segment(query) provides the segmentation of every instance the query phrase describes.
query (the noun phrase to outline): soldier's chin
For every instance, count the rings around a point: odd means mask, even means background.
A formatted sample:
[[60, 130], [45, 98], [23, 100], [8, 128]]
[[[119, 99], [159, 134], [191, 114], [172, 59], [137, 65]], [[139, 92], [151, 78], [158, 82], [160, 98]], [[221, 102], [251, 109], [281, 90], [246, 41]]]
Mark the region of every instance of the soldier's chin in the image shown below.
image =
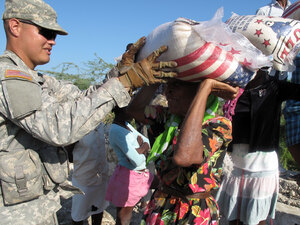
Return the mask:
[[37, 64], [39, 65], [43, 65], [49, 63], [50, 59], [50, 57], [48, 57], [42, 60], [39, 60], [41, 61]]

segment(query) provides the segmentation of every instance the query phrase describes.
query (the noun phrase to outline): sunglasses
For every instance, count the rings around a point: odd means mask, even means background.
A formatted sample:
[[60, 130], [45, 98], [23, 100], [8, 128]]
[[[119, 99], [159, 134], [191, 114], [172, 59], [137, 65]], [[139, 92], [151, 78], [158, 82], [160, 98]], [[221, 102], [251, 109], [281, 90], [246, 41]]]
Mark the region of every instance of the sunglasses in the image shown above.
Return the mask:
[[36, 26], [39, 30], [39, 34], [46, 38], [48, 40], [55, 40], [57, 35], [57, 32], [52, 30], [41, 27], [37, 25], [30, 21], [27, 20], [17, 19], [22, 23], [28, 24]]

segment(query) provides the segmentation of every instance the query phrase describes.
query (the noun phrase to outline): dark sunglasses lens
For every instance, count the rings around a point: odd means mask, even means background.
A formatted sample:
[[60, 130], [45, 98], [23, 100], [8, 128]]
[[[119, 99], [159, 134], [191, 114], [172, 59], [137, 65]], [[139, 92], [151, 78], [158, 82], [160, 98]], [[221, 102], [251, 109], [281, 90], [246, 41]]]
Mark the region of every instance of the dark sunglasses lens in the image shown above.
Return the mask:
[[39, 33], [43, 36], [48, 40], [55, 40], [56, 36], [57, 35], [55, 31], [49, 30], [44, 28], [40, 28], [40, 29]]

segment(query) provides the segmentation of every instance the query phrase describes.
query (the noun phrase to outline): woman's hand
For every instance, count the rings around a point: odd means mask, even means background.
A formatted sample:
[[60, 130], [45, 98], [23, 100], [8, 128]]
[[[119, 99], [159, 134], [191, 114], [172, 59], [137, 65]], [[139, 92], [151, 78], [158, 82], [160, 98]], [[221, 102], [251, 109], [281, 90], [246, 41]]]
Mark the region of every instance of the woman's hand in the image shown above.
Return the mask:
[[237, 96], [239, 92], [239, 87], [234, 87], [222, 82], [212, 79], [206, 79], [202, 81], [200, 85], [200, 88], [206, 86], [211, 89], [211, 94], [215, 95], [216, 96], [227, 100], [231, 100], [237, 97]]
[[148, 143], [143, 141], [142, 137], [140, 135], [139, 137], [138, 135], [137, 140], [140, 146], [141, 147], [137, 148], [136, 149], [139, 154], [143, 154], [146, 155], [150, 149], [150, 147]]

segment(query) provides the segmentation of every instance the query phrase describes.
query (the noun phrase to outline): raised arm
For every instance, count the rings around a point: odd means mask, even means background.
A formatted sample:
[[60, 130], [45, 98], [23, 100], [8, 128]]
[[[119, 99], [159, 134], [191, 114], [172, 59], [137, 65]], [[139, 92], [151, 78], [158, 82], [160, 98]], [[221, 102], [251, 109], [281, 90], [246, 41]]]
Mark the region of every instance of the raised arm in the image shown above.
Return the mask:
[[175, 152], [173, 158], [174, 163], [178, 165], [183, 167], [187, 167], [196, 164], [200, 164], [203, 160], [203, 150], [202, 131], [202, 127], [203, 119], [205, 111], [207, 99], [210, 93], [213, 93], [219, 97], [226, 98], [230, 99], [235, 98], [238, 92], [238, 88], [234, 88], [224, 83], [214, 80], [210, 79], [206, 79], [200, 84], [197, 92], [186, 115], [181, 128], [177, 143], [175, 147]]

